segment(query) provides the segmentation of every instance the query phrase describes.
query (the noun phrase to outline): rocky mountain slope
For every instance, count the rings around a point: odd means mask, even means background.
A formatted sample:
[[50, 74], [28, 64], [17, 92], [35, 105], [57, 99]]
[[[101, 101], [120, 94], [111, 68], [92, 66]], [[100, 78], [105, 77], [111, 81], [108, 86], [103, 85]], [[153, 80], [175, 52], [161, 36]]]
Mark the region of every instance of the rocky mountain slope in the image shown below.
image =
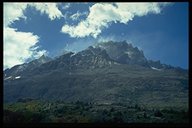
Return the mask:
[[6, 78], [6, 80], [10, 79], [14, 79], [14, 77], [19, 77], [21, 75], [33, 70], [34, 69], [45, 63], [46, 63], [52, 60], [51, 58], [44, 55], [43, 55], [38, 59], [36, 59], [28, 63], [20, 64], [22, 65], [17, 65], [15, 66], [10, 69], [6, 69], [4, 72], [4, 81]]
[[104, 104], [118, 103], [131, 104], [135, 103], [148, 106], [165, 107], [181, 107], [188, 108], [188, 71], [180, 68], [176, 68], [169, 65], [163, 64], [158, 61], [147, 60], [145, 57], [143, 52], [137, 48], [125, 42], [111, 42], [98, 43], [96, 46], [91, 46], [84, 50], [77, 53], [69, 52], [55, 59], [51, 59], [44, 56], [27, 64], [18, 65], [4, 71], [4, 102], [14, 102], [21, 98], [30, 98], [47, 100], [51, 101], [60, 100], [68, 102], [75, 101], [92, 102]]

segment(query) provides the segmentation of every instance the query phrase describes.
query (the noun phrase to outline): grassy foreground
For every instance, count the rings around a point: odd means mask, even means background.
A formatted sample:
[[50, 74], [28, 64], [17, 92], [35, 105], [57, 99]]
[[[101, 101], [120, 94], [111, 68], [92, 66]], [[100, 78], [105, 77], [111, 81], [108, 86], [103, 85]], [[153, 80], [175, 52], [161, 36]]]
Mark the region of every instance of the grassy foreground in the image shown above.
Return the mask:
[[15, 103], [8, 103], [4, 104], [4, 118], [3, 116], [4, 123], [34, 123], [32, 122], [41, 123], [188, 123], [189, 118], [188, 115], [188, 110], [181, 109], [165, 108], [160, 109], [154, 108], [147, 108], [140, 106], [136, 104], [134, 105], [112, 104], [102, 104], [84, 103], [78, 101], [74, 103], [58, 102], [60, 101], [54, 102], [48, 102], [36, 100], [30, 100], [28, 101], [19, 101]]

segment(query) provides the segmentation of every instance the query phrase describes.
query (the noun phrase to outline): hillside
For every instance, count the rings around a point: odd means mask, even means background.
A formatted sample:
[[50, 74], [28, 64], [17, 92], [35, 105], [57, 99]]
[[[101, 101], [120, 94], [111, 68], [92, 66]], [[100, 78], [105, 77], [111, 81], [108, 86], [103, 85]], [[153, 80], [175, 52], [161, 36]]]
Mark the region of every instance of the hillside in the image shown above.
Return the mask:
[[[61, 101], [67, 103], [75, 102], [79, 101], [84, 103], [88, 103], [108, 105], [116, 104], [131, 105], [137, 105], [145, 107], [149, 109], [151, 108], [162, 109], [167, 109], [167, 108], [188, 110], [188, 71], [181, 68], [177, 68], [166, 64], [162, 64], [158, 61], [147, 60], [144, 55], [143, 51], [139, 50], [138, 48], [124, 42], [106, 42], [104, 43], [100, 43], [96, 46], [91, 46], [84, 50], [77, 53], [70, 52], [66, 53], [59, 57], [54, 59], [48, 59], [44, 56], [39, 59], [35, 60], [34, 66], [29, 66], [33, 61], [27, 64], [22, 64], [27, 68], [16, 68], [20, 66], [15, 66], [12, 68], [4, 71], [4, 103], [16, 103], [19, 99], [32, 98], [30, 99], [43, 100], [48, 102]], [[45, 61], [38, 61], [43, 59]]]

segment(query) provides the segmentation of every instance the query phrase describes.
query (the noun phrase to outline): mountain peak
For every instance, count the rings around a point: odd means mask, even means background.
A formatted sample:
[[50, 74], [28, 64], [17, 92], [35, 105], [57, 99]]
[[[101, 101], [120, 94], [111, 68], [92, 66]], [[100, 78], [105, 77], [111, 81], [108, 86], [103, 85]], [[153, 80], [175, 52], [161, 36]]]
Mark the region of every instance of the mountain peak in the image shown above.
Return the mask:
[[98, 47], [99, 47], [106, 50], [107, 53], [110, 57], [111, 58], [116, 61], [120, 63], [129, 64], [134, 64], [147, 65], [147, 60], [144, 55], [142, 51], [140, 51], [137, 47], [133, 47], [132, 44], [129, 44], [125, 41], [116, 42], [112, 41], [107, 41], [109, 42], [105, 42], [97, 43], [99, 44], [95, 46]]
[[45, 54], [44, 54], [38, 59], [46, 58]]
[[41, 59], [49, 59], [47, 58], [52, 59], [44, 54], [38, 58]]
[[52, 60], [53, 59], [49, 57], [44, 55], [44, 53], [40, 58], [33, 60], [28, 63], [25, 63], [20, 65], [16, 65], [10, 69], [5, 71], [5, 73], [7, 76], [12, 75], [14, 76], [21, 75], [26, 72], [31, 71], [42, 64], [43, 64]]
[[[38, 59], [36, 59], [38, 62], [43, 63], [48, 62], [48, 61], [52, 60], [52, 59], [44, 54]], [[35, 61], [35, 60], [34, 59], [34, 61]]]
[[28, 63], [25, 63], [21, 65], [17, 65], [10, 69], [5, 71], [7, 76], [9, 74], [14, 74], [19, 75], [25, 72], [32, 71], [36, 68], [37, 72], [38, 71], [40, 70], [36, 67], [39, 67], [44, 70], [51, 70], [59, 68], [68, 69], [72, 67], [75, 69], [75, 68], [79, 68], [102, 67], [109, 66], [114, 63], [124, 64], [131, 65], [136, 65], [141, 66], [147, 68], [153, 69], [166, 70], [166, 69], [170, 70], [177, 70], [177, 69], [171, 66], [165, 64], [161, 64], [161, 63], [162, 62], [158, 61], [147, 60], [144, 55], [143, 51], [139, 49], [136, 47], [132, 46], [132, 44], [125, 41], [117, 42], [113, 41], [109, 41], [107, 42], [101, 42], [94, 46], [90, 46], [86, 49], [77, 53], [74, 53], [69, 51], [57, 58], [53, 60], [44, 54], [38, 59], [36, 59]]

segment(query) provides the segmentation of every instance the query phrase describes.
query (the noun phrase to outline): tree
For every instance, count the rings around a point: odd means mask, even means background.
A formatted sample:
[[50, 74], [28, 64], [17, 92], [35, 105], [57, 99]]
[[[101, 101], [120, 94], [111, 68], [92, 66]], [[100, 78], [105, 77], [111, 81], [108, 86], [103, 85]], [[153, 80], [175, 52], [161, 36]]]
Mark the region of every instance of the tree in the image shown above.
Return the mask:
[[156, 112], [155, 110], [154, 116], [158, 117], [162, 117], [163, 115], [158, 109]]
[[147, 116], [146, 112], [144, 112], [143, 117], [146, 118], [147, 118]]

